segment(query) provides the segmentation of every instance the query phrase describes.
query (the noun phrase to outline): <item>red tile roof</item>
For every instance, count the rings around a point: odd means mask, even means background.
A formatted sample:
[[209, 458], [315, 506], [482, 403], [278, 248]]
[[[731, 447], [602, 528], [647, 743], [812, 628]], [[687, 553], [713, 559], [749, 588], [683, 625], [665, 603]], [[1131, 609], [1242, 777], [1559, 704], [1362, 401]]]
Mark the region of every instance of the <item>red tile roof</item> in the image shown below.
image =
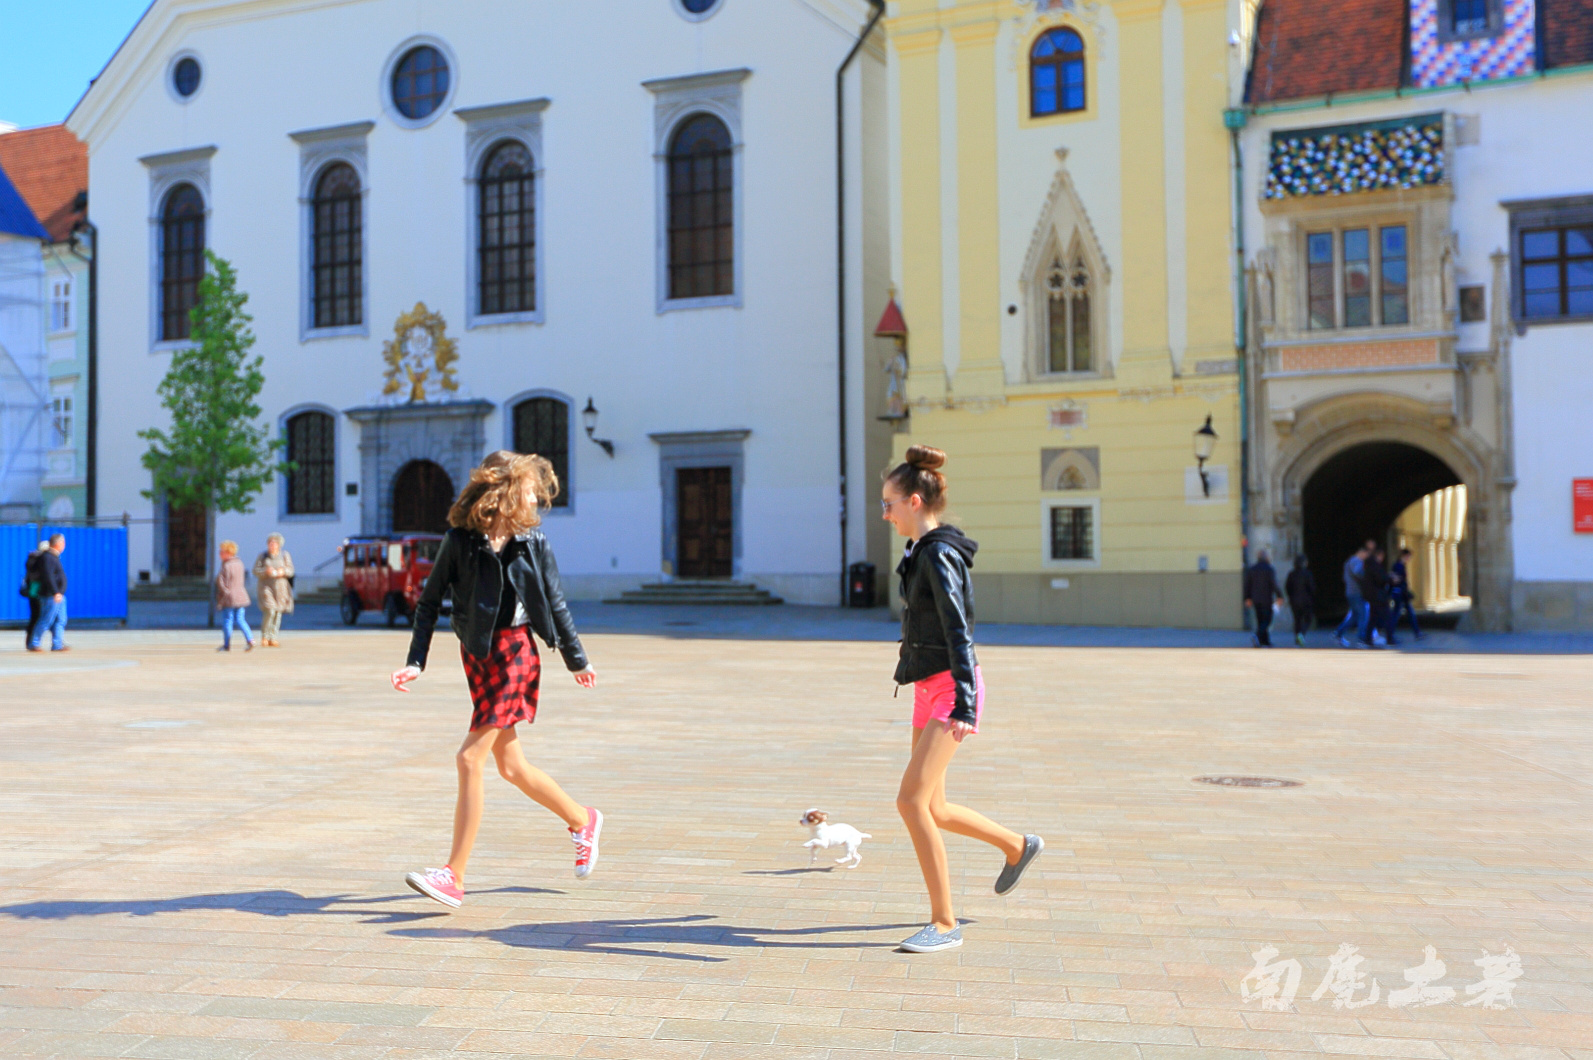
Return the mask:
[[88, 189], [88, 162], [86, 148], [63, 124], [0, 133], [0, 164], [53, 241], [60, 242], [68, 238], [74, 223], [83, 217], [72, 208], [77, 195]]
[[1396, 88], [1402, 84], [1407, 35], [1408, 6], [1406, 0], [1265, 0], [1258, 15], [1247, 101], [1254, 103], [1325, 96], [1329, 94]]
[[1540, 11], [1540, 22], [1543, 32], [1541, 64], [1546, 67], [1556, 67], [1593, 62], [1593, 0], [1538, 0]]

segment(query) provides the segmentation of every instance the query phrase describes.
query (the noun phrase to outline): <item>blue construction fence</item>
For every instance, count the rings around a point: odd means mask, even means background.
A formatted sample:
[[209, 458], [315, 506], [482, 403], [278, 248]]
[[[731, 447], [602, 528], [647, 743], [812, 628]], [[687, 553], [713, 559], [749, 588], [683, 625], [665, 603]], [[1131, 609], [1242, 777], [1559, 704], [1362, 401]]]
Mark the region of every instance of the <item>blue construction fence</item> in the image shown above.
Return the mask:
[[26, 623], [28, 616], [28, 601], [17, 591], [23, 580], [26, 556], [56, 532], [64, 535], [66, 543], [61, 560], [68, 582], [67, 601], [69, 620], [128, 618], [128, 530], [124, 527], [58, 527], [45, 523], [24, 524], [0, 525], [0, 622]]

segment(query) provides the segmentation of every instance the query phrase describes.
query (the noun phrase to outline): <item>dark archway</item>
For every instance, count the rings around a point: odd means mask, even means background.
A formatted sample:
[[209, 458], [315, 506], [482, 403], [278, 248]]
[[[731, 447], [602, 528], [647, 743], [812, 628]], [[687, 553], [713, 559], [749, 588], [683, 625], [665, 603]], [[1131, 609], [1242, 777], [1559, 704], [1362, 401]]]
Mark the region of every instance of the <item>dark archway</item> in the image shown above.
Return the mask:
[[392, 527], [394, 532], [444, 533], [448, 526], [448, 513], [454, 499], [454, 487], [446, 471], [434, 462], [416, 459], [404, 465], [395, 478], [392, 499]]
[[1345, 608], [1342, 563], [1368, 538], [1386, 543], [1390, 527], [1407, 506], [1429, 493], [1463, 482], [1445, 462], [1423, 449], [1399, 442], [1374, 442], [1353, 446], [1326, 460], [1303, 486], [1303, 548], [1317, 584], [1317, 609], [1319, 618], [1339, 617]]

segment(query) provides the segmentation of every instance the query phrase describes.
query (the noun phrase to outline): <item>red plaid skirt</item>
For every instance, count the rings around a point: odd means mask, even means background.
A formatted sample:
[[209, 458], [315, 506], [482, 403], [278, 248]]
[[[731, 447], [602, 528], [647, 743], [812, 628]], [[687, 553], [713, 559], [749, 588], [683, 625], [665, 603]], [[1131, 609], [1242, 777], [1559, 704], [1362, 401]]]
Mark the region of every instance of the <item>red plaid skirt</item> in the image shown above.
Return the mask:
[[528, 626], [522, 625], [494, 631], [488, 658], [476, 659], [461, 645], [462, 660], [474, 709], [470, 725], [471, 732], [486, 727], [505, 729], [521, 722], [533, 723], [537, 712], [541, 668], [539, 655]]

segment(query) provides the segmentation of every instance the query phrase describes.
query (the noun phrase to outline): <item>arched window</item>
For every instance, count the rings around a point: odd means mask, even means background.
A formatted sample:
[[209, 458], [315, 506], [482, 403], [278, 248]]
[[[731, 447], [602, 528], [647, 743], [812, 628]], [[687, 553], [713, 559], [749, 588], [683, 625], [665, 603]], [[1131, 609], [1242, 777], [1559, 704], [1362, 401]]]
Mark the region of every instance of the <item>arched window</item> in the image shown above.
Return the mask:
[[1072, 264], [1065, 266], [1060, 258], [1055, 259], [1046, 274], [1048, 333], [1046, 369], [1051, 372], [1088, 372], [1094, 370], [1091, 322], [1091, 276], [1082, 256], [1074, 256]]
[[315, 185], [312, 209], [313, 241], [312, 283], [313, 327], [320, 328], [359, 325], [362, 321], [362, 249], [361, 192], [358, 174], [347, 163], [335, 163], [324, 170]]
[[491, 150], [482, 166], [478, 183], [479, 314], [531, 312], [535, 310], [535, 232], [534, 167], [530, 151], [518, 141], [505, 141]]
[[197, 302], [199, 282], [204, 272], [205, 226], [203, 198], [193, 185], [185, 183], [176, 186], [167, 194], [161, 213], [161, 315], [160, 339], [164, 341], [186, 340], [191, 336], [190, 311]]
[[733, 156], [730, 133], [723, 122], [710, 114], [698, 114], [687, 119], [675, 133], [668, 152], [668, 219], [669, 297], [676, 299], [734, 294]]
[[286, 423], [286, 460], [293, 466], [287, 476], [287, 513], [295, 515], [312, 514], [329, 514], [335, 512], [335, 425], [332, 415], [318, 411], [306, 411], [293, 416]]
[[1084, 46], [1079, 33], [1069, 29], [1058, 28], [1047, 31], [1038, 38], [1031, 49], [1030, 68], [1031, 116], [1036, 117], [1084, 110], [1086, 106]]
[[569, 450], [569, 405], [561, 400], [549, 397], [533, 397], [519, 403], [513, 409], [513, 445], [516, 452], [541, 455], [550, 461], [559, 480], [560, 488], [551, 505], [556, 508], [569, 507], [571, 492]]

